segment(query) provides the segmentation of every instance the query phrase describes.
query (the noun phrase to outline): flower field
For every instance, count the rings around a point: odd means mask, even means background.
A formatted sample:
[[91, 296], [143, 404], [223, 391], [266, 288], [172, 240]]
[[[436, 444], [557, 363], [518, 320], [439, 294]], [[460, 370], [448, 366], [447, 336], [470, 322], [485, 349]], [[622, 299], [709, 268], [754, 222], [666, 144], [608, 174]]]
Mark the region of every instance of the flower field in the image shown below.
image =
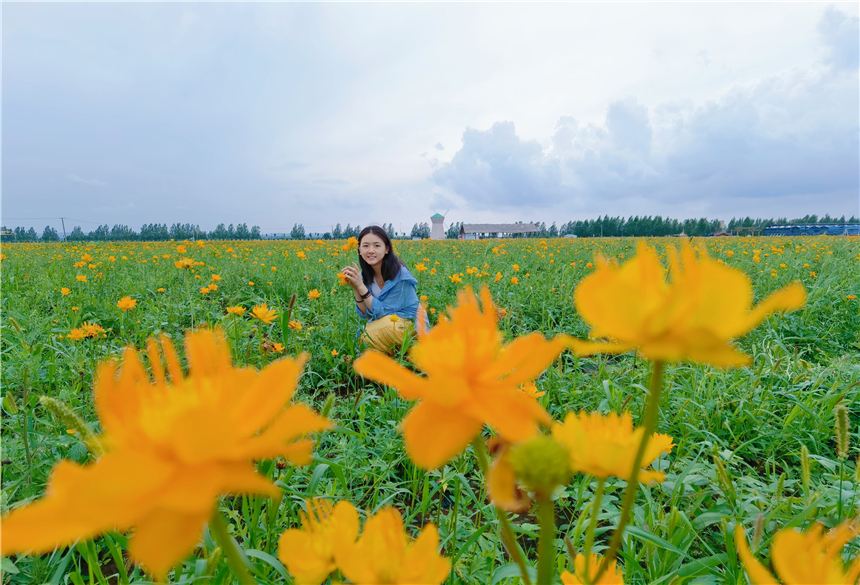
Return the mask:
[[2, 583], [72, 585], [166, 581], [176, 583], [633, 583], [638, 584], [857, 583], [860, 481], [860, 237], [807, 238], [612, 238], [394, 242], [395, 250], [416, 278], [431, 325], [391, 357], [362, 350], [351, 290], [338, 275], [341, 267], [357, 260], [353, 242], [321, 241], [8, 244], [2, 247]]

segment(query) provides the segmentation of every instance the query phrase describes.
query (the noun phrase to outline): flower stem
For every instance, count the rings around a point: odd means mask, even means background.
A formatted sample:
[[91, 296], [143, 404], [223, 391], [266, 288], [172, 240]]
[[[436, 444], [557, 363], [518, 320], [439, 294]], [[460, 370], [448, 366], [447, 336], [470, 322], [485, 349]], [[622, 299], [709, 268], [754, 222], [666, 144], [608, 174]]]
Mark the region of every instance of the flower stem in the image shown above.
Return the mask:
[[594, 497], [594, 502], [592, 508], [592, 515], [590, 519], [586, 534], [586, 539], [584, 551], [585, 565], [586, 569], [585, 574], [590, 576], [590, 555], [594, 540], [594, 535], [604, 489], [605, 482], [605, 478], [599, 478]]
[[240, 555], [235, 542], [228, 533], [226, 521], [221, 511], [216, 509], [210, 521], [210, 528], [216, 540], [220, 546], [227, 559], [228, 564], [242, 585], [256, 585], [256, 582], [248, 571]]
[[616, 556], [621, 543], [622, 538], [638, 489], [638, 477], [645, 450], [655, 428], [659, 411], [664, 365], [664, 361], [658, 360], [654, 362], [649, 387], [649, 396], [644, 424], [644, 432], [634, 460], [630, 478], [624, 494], [623, 503], [618, 525], [614, 532], [600, 567], [593, 581], [598, 582]]
[[556, 530], [554, 511], [554, 503], [548, 495], [539, 495], [538, 500], [538, 513], [540, 528], [540, 535], [538, 547], [538, 572], [537, 583], [551, 585], [554, 581], [555, 549], [554, 543]]
[[[508, 550], [511, 557], [520, 569], [521, 575], [525, 585], [532, 585], [526, 569], [525, 556], [518, 544], [507, 517], [507, 513], [503, 510], [494, 506], [498, 517], [502, 533], [502, 540]], [[487, 453], [482, 437], [479, 435], [473, 439], [472, 444], [479, 467], [486, 480], [489, 465]]]

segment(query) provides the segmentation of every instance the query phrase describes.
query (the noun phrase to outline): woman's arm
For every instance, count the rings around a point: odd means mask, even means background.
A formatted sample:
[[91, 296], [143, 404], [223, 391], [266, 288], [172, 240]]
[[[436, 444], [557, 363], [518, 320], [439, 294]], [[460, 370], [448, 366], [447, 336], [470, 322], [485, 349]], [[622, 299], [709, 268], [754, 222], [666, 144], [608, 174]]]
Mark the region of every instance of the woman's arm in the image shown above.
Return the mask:
[[362, 281], [360, 269], [353, 262], [353, 265], [344, 267], [342, 272], [349, 282], [353, 290], [356, 304], [356, 308], [359, 314], [363, 317], [367, 316], [368, 311], [371, 310], [373, 297], [369, 294], [369, 291]]

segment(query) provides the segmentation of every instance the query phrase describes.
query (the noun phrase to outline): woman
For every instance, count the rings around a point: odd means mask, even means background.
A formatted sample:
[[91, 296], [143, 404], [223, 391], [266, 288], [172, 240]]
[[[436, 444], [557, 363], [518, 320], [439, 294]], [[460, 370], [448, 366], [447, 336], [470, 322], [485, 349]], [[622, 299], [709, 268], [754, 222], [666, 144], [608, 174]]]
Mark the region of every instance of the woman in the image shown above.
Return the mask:
[[393, 353], [394, 348], [403, 342], [404, 335], [411, 334], [413, 323], [419, 308], [419, 301], [416, 292], [417, 281], [394, 252], [386, 231], [377, 226], [368, 226], [361, 231], [358, 238], [359, 265], [346, 266], [342, 271], [353, 290], [357, 312], [361, 318], [368, 321], [361, 339], [372, 348], [382, 352]]

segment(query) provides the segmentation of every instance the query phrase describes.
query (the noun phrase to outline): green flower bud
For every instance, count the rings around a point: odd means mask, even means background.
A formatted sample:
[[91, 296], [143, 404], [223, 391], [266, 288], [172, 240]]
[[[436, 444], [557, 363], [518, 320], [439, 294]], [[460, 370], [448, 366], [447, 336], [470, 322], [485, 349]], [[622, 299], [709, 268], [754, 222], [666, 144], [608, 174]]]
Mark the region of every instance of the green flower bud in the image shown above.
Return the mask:
[[97, 457], [104, 454], [105, 450], [98, 437], [84, 420], [65, 403], [57, 399], [46, 396], [40, 396], [39, 400], [41, 405], [64, 425], [66, 429], [74, 430], [78, 435], [81, 441], [85, 443], [91, 452]]
[[839, 404], [834, 408], [836, 446], [837, 456], [840, 461], [844, 461], [847, 458], [849, 449], [849, 422], [848, 411], [844, 404]]
[[543, 435], [537, 435], [512, 448], [509, 456], [511, 464], [517, 475], [524, 484], [533, 491], [547, 495], [551, 494], [557, 486], [566, 484], [570, 475], [569, 462], [570, 455], [566, 447]]

